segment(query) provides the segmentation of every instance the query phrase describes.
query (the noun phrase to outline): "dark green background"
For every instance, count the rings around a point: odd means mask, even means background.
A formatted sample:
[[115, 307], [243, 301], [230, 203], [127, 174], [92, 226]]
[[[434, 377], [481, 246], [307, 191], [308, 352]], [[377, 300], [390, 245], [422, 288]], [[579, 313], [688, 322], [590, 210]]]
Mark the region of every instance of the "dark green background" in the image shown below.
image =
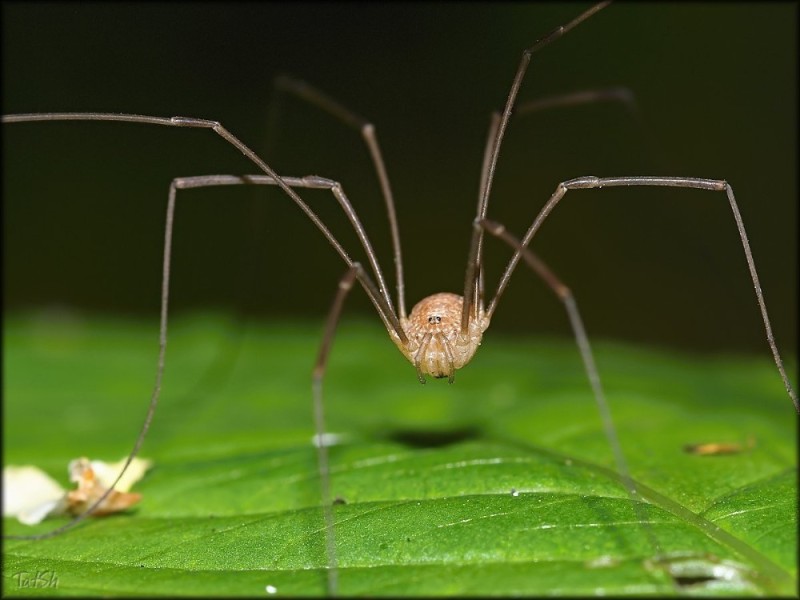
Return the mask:
[[[394, 185], [405, 252], [409, 304], [436, 290], [460, 291], [489, 112], [502, 106], [522, 49], [588, 5], [462, 4], [84, 4], [3, 3], [3, 112], [104, 111], [214, 118], [256, 149], [263, 150], [272, 78], [281, 71], [305, 78], [376, 123]], [[794, 352], [797, 305], [796, 4], [632, 5], [621, 3], [608, 8], [535, 58], [520, 95], [521, 100], [572, 90], [625, 84], [636, 94], [647, 128], [640, 130], [619, 106], [605, 105], [560, 110], [512, 123], [500, 163], [489, 215], [521, 233], [560, 180], [583, 175], [667, 174], [729, 179], [740, 201], [779, 343]], [[39, 123], [3, 126], [5, 308], [40, 306], [157, 314], [163, 217], [168, 181], [179, 175], [254, 172], [253, 168], [212, 133], [132, 125]], [[731, 214], [722, 193], [635, 190], [570, 193], [533, 244], [575, 291], [591, 335], [717, 350], [764, 352], [763, 333]], [[282, 194], [225, 189], [187, 193], [179, 204], [174, 263], [174, 309], [248, 305], [262, 315], [318, 315], [321, 324], [344, 265]], [[387, 230], [374, 175], [359, 137], [330, 118], [292, 102], [283, 113], [278, 150], [266, 158], [282, 175], [319, 174], [340, 180], [356, 205], [393, 282]], [[562, 309], [539, 282], [520, 271], [497, 312], [495, 327], [516, 332], [569, 332]], [[304, 194], [358, 258], [356, 242], [329, 195]], [[245, 251], [253, 200], [267, 198], [269, 218], [255, 225], [262, 247], [254, 254]], [[509, 252], [493, 242], [488, 246], [490, 290]], [[359, 292], [350, 310], [372, 310]], [[242, 301], [242, 268], [253, 285]]]

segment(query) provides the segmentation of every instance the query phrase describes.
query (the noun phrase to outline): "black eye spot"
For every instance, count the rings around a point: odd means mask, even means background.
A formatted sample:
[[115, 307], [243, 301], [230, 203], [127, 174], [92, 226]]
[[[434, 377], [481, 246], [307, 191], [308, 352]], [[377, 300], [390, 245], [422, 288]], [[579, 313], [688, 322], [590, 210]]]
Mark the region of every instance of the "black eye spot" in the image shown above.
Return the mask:
[[442, 319], [441, 316], [437, 315], [432, 315], [428, 317], [428, 322], [431, 324], [440, 324]]

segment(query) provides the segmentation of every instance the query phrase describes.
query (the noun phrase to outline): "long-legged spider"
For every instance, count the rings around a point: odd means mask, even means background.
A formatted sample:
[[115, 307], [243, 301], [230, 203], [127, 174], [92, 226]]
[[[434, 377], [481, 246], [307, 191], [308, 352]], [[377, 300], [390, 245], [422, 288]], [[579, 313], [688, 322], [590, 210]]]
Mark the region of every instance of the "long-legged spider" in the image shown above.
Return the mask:
[[[483, 311], [478, 282], [481, 269], [474, 266], [480, 263], [483, 231], [500, 236], [505, 235], [501, 229], [488, 221], [478, 219], [473, 237], [470, 264], [473, 268], [467, 271], [464, 295], [468, 300], [462, 304], [458, 297], [450, 296], [446, 298], [452, 304], [441, 312], [437, 310], [424, 312], [420, 323], [423, 329], [416, 340], [408, 335], [408, 328], [404, 321], [405, 313], [402, 291], [398, 292], [397, 307], [395, 311], [391, 295], [365, 237], [362, 238], [375, 276], [379, 281], [372, 287], [368, 274], [344, 255], [350, 267], [342, 283], [342, 291], [338, 296], [325, 340], [329, 342], [332, 338], [332, 331], [346, 290], [357, 279], [364, 285], [392, 337], [416, 368], [420, 378], [427, 374], [452, 378], [454, 370], [467, 362], [476, 349], [480, 336], [494, 310], [494, 300]], [[681, 178], [617, 178], [605, 180], [582, 178], [567, 182], [565, 189], [619, 185], [671, 185], [721, 191], [725, 189], [722, 183], [709, 180]], [[176, 187], [243, 183], [240, 178], [223, 177], [176, 179]], [[329, 187], [338, 189], [332, 181], [321, 178], [283, 178], [286, 184], [301, 187]], [[321, 352], [315, 381], [321, 386], [327, 342]], [[276, 183], [275, 175], [267, 168], [268, 177], [254, 176], [248, 179], [254, 183]], [[172, 122], [150, 120], [161, 124], [203, 126], [210, 125], [196, 120]], [[458, 321], [458, 327], [451, 329], [448, 334], [439, 333], [449, 319]], [[533, 236], [539, 224], [535, 223], [523, 238], [525, 245]], [[514, 262], [522, 256], [530, 263], [536, 262], [530, 253], [519, 253]], [[322, 472], [327, 473], [324, 463], [325, 447], [321, 444]], [[486, 184], [484, 198], [488, 197], [488, 187], [491, 183], [491, 177], [485, 177]], [[165, 295], [163, 334], [166, 327], [166, 293]], [[513, 248], [518, 243], [506, 236], [506, 240]], [[56, 120], [55, 115], [43, 115], [43, 119]], [[578, 334], [582, 344], [586, 344], [586, 335]], [[509, 99], [508, 107], [514, 102], [513, 93]], [[398, 286], [402, 287], [402, 276], [398, 276]], [[319, 424], [318, 435], [325, 429]], [[486, 215], [479, 209], [479, 218]], [[564, 292], [562, 288], [556, 283], [555, 288]], [[488, 149], [493, 146], [491, 135]], [[165, 271], [165, 284], [169, 281]], [[574, 322], [577, 313], [572, 313]], [[503, 276], [504, 284], [509, 280]]]

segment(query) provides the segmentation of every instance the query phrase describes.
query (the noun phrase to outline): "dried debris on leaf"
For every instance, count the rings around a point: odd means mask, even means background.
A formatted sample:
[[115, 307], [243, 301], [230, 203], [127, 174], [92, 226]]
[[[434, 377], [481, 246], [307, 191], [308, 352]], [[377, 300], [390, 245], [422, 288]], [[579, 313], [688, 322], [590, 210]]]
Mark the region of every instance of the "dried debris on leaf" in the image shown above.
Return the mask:
[[[69, 462], [70, 481], [77, 485], [76, 489], [66, 490], [42, 470], [32, 465], [5, 467], [3, 471], [3, 517], [15, 517], [23, 524], [34, 525], [49, 517], [68, 514], [75, 515], [83, 513], [111, 487], [125, 464], [126, 459], [113, 463], [80, 458]], [[135, 458], [114, 489], [94, 511], [92, 516], [102, 516], [125, 510], [141, 501], [141, 494], [129, 492], [131, 486], [141, 478], [152, 464], [150, 460]]]
[[683, 449], [687, 453], [702, 456], [717, 456], [722, 455], [737, 454], [755, 447], [755, 440], [754, 436], [749, 436], [745, 444], [739, 443], [716, 442], [692, 444], [686, 444]]

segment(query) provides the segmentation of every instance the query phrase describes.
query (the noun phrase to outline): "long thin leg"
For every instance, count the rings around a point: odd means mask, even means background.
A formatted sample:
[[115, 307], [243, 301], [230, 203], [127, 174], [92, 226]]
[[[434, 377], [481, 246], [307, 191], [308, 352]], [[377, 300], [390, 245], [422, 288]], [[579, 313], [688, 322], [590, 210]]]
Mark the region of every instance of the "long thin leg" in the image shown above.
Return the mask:
[[[273, 178], [275, 184], [283, 190], [308, 217], [315, 225], [339, 254], [349, 267], [352, 261], [336, 238], [307, 204], [259, 156], [218, 122], [209, 120], [178, 116], [169, 118], [129, 114], [103, 113], [35, 113], [35, 114], [2, 115], [2, 123], [14, 123], [44, 121], [112, 121], [180, 127], [211, 129], [239, 151], [262, 171]], [[366, 253], [371, 266], [377, 278], [382, 279], [381, 269], [365, 231], [349, 201], [337, 195], [338, 200], [355, 230]], [[381, 292], [387, 304], [391, 305], [391, 300], [385, 289]]]
[[[559, 38], [609, 4], [610, 0], [595, 5], [565, 25], [559, 27], [538, 41], [532, 46], [524, 50], [503, 110], [497, 130], [496, 139], [492, 145], [488, 168], [487, 168], [479, 206], [478, 215], [485, 215], [500, 149], [507, 125], [517, 96], [531, 59], [532, 55]], [[474, 229], [471, 246], [475, 251], [470, 250], [465, 279], [461, 329], [462, 335], [466, 335], [468, 331], [470, 313], [474, 312], [475, 292], [476, 287], [474, 280], [477, 276], [475, 261], [479, 260], [476, 237], [480, 237], [482, 229]]]
[[[165, 362], [168, 322], [169, 290], [172, 242], [177, 190], [224, 185], [281, 185], [305, 188], [328, 189], [333, 191], [340, 185], [336, 182], [315, 176], [305, 178], [285, 177], [278, 182], [275, 177], [259, 175], [247, 176], [211, 175], [175, 179], [171, 182], [167, 204], [162, 274], [160, 321], [159, 332], [159, 352], [156, 373], [156, 379], [144, 421], [133, 447], [121, 471], [113, 483], [86, 511], [67, 523], [49, 532], [35, 535], [13, 536], [2, 536], [7, 539], [19, 539], [36, 540], [54, 537], [78, 524], [94, 512], [97, 507], [110, 495], [138, 453], [149, 429], [159, 401]], [[376, 308], [390, 334], [394, 333], [406, 344], [407, 339], [393, 312], [360, 264], [352, 261], [345, 254], [349, 269], [360, 282]]]
[[335, 597], [338, 586], [338, 568], [336, 552], [333, 507], [330, 490], [330, 475], [328, 451], [325, 441], [325, 424], [323, 394], [323, 383], [328, 361], [344, 302], [356, 279], [367, 276], [359, 263], [353, 263], [340, 281], [326, 324], [322, 340], [312, 375], [312, 386], [315, 429], [323, 515], [328, 566], [327, 573], [327, 594]]
[[[480, 220], [485, 219], [488, 203], [484, 202], [483, 191], [487, 184], [491, 158], [500, 122], [500, 114], [494, 110], [490, 117], [490, 121], [481, 169], [476, 219]], [[473, 236], [472, 242], [474, 246], [475, 260], [468, 260], [468, 269], [474, 269], [474, 274], [467, 273], [467, 279], [473, 279], [476, 288], [474, 318], [484, 309], [484, 284], [482, 254], [483, 242], [483, 227], [477, 234]]]
[[629, 89], [624, 87], [612, 87], [602, 89], [582, 90], [541, 98], [520, 103], [517, 107], [514, 114], [516, 118], [528, 116], [538, 111], [607, 102], [620, 104], [624, 109], [627, 116], [634, 122], [640, 137], [640, 142], [645, 151], [647, 158], [654, 164], [669, 170], [659, 146], [654, 142], [650, 128], [646, 125], [633, 92]]
[[[275, 177], [259, 175], [236, 176], [228, 175], [212, 175], [178, 178], [173, 183], [178, 189], [185, 189], [225, 185], [279, 185]], [[394, 334], [405, 344], [409, 343], [396, 315], [387, 301], [362, 268], [358, 272], [358, 278], [382, 319], [387, 330], [390, 334]], [[281, 177], [282, 181], [293, 188], [318, 189], [325, 189], [331, 191], [345, 210], [354, 213], [341, 185], [336, 181], [317, 176], [308, 176], [304, 177]], [[344, 260], [350, 266], [356, 263], [348, 257]]]
[[530, 114], [542, 110], [607, 102], [616, 102], [621, 104], [636, 121], [640, 121], [640, 115], [634, 95], [628, 88], [620, 87], [582, 90], [531, 100], [520, 104], [515, 113], [517, 117]]
[[731, 186], [725, 180], [699, 179], [701, 178], [643, 176], [639, 177], [613, 177], [603, 178], [588, 176], [570, 180], [560, 183], [548, 201], [536, 217], [520, 242], [520, 249], [514, 253], [502, 275], [496, 292], [486, 312], [488, 319], [492, 316], [513, 272], [522, 256], [521, 249], [527, 247], [546, 218], [570, 189], [590, 189], [607, 187], [638, 186], [688, 188], [712, 191], [724, 191], [727, 196], [739, 234], [762, 318], [769, 347], [785, 388], [795, 407], [796, 411], [800, 414], [800, 404], [788, 377], [774, 338], [754, 260], [742, 218]]
[[[379, 181], [387, 212], [392, 242], [396, 274], [398, 313], [401, 318], [406, 318], [404, 277], [400, 238], [393, 195], [374, 126], [371, 122], [358, 115], [306, 82], [283, 75], [276, 78], [274, 85], [276, 91], [288, 92], [328, 113], [345, 124], [359, 131], [369, 151]], [[379, 276], [378, 285], [382, 288], [386, 288], [383, 280]]]
[[[621, 87], [583, 90], [546, 97], [522, 103], [516, 110], [516, 116], [525, 116], [544, 110], [605, 102], [617, 102], [623, 105], [628, 113], [642, 127], [642, 121], [634, 95], [629, 89]], [[487, 184], [493, 151], [501, 118], [501, 114], [495, 111], [491, 115], [481, 170], [476, 220], [485, 220], [488, 207], [488, 199], [484, 198], [483, 194]], [[483, 250], [483, 228], [477, 233], [475, 260], [470, 262], [474, 269], [473, 279], [475, 283], [474, 319], [484, 309]]]
[[15, 539], [38, 540], [54, 537], [77, 525], [93, 513], [98, 506], [110, 495], [117, 485], [138, 453], [149, 429], [157, 407], [161, 389], [166, 354], [169, 290], [172, 240], [176, 189], [173, 182], [170, 187], [166, 216], [162, 273], [161, 299], [159, 335], [159, 349], [155, 382], [144, 421], [133, 447], [118, 476], [109, 488], [84, 512], [65, 524], [46, 533], [34, 535], [4, 535], [4, 539]]
[[605, 396], [588, 338], [574, 296], [571, 291], [550, 269], [540, 258], [522, 244], [499, 223], [485, 219], [474, 222], [474, 227], [482, 229], [499, 238], [513, 248], [533, 271], [548, 285], [560, 301], [564, 304], [600, 415], [605, 435], [612, 450], [617, 470], [630, 498], [638, 519], [643, 524], [657, 557], [662, 554], [659, 542], [652, 530], [641, 506], [641, 496], [632, 477], [615, 428], [610, 408]]

